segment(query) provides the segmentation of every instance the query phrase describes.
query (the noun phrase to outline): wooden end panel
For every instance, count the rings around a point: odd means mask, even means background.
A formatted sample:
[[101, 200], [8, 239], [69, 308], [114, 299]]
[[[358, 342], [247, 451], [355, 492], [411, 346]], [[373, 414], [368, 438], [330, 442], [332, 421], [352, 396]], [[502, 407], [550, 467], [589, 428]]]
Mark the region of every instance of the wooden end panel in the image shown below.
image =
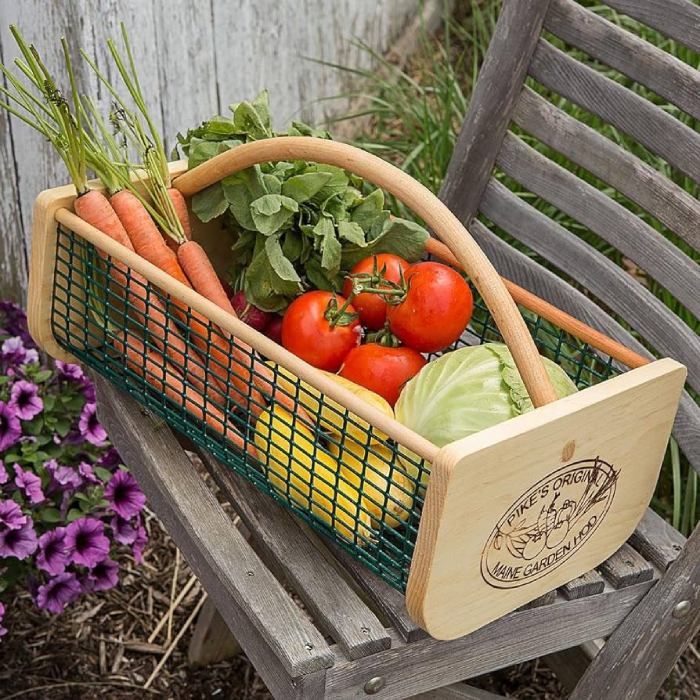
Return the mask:
[[413, 619], [437, 639], [452, 639], [468, 633], [587, 572], [616, 552], [632, 533], [651, 499], [686, 375], [685, 366], [665, 358], [442, 448], [434, 464], [422, 517], [407, 590], [407, 607]]

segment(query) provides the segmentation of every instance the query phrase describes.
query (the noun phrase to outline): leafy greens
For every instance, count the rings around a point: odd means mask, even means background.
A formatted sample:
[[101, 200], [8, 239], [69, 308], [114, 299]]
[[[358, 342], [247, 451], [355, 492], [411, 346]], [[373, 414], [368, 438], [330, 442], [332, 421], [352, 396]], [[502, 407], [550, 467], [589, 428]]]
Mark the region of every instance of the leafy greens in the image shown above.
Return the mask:
[[[428, 235], [424, 228], [412, 221], [390, 217], [382, 190], [373, 188], [361, 178], [334, 166], [301, 161], [282, 161], [258, 165], [230, 176], [198, 193], [192, 198], [192, 210], [203, 223], [221, 218], [233, 235], [231, 281], [234, 289], [244, 289], [249, 302], [267, 311], [283, 311], [294, 297], [310, 287], [331, 291], [340, 291], [344, 272], [369, 254], [394, 252], [412, 262], [421, 258]], [[279, 135], [330, 137], [328, 133], [295, 121], [285, 134], [275, 133], [272, 128], [267, 91], [263, 91], [253, 102], [244, 101], [230, 106], [231, 118], [218, 115], [182, 136], [177, 136], [191, 169], [225, 151], [247, 142]]]

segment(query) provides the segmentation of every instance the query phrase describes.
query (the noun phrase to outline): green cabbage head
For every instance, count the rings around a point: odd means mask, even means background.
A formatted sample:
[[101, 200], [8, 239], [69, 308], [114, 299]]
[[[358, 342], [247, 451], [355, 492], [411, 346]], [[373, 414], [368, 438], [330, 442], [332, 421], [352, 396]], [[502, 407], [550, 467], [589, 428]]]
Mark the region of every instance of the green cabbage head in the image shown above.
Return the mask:
[[[533, 406], [508, 348], [504, 344], [487, 343], [478, 346], [466, 347], [450, 352], [424, 366], [419, 373], [406, 384], [395, 407], [396, 419], [439, 447], [532, 410]], [[543, 357], [546, 370], [550, 377], [560, 399], [577, 391], [576, 386], [556, 363]]]

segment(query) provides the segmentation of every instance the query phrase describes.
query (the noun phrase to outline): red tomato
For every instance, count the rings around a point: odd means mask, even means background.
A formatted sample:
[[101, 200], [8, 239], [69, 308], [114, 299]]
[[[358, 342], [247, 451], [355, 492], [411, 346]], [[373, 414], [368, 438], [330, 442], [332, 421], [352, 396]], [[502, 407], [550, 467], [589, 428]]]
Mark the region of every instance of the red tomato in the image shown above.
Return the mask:
[[[376, 262], [376, 270], [380, 273], [384, 268], [383, 278], [391, 282], [399, 282], [401, 278], [401, 272], [405, 272], [410, 266], [408, 262], [399, 256], [391, 254], [377, 254], [359, 262], [350, 271], [351, 275], [361, 274], [373, 276]], [[357, 295], [352, 301], [353, 305], [359, 314], [362, 325], [371, 330], [379, 330], [384, 326], [387, 312], [387, 303], [381, 295], [367, 292], [363, 292]], [[348, 298], [352, 291], [352, 279], [346, 279], [343, 288], [343, 294]], [[386, 285], [379, 285], [379, 288], [386, 288]]]
[[282, 344], [286, 348], [314, 366], [335, 373], [341, 365], [345, 357], [361, 341], [361, 328], [356, 317], [348, 318], [356, 312], [351, 305], [346, 308], [344, 315], [336, 324], [332, 325], [333, 316], [346, 301], [343, 297], [324, 291], [317, 290], [305, 293], [295, 299], [285, 312], [282, 324]]
[[423, 353], [435, 352], [445, 349], [459, 338], [465, 329], [471, 317], [473, 309], [473, 298], [468, 283], [453, 269], [440, 263], [432, 262], [420, 262], [410, 266], [405, 275], [408, 286], [406, 297], [400, 304], [388, 306], [387, 318], [392, 333], [405, 344]]
[[416, 374], [427, 362], [423, 356], [409, 347], [387, 347], [374, 343], [368, 343], [352, 349], [346, 357], [339, 374], [343, 377], [360, 385], [382, 396], [393, 406], [396, 402], [405, 383]]

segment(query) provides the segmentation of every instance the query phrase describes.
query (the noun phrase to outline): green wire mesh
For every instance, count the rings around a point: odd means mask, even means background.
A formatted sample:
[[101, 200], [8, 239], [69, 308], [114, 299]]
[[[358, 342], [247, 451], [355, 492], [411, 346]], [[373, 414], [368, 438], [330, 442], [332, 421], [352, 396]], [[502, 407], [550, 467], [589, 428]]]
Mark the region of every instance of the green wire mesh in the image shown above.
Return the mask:
[[[158, 416], [352, 555], [396, 589], [405, 592], [430, 466], [330, 399], [273, 364], [238, 346], [235, 357], [230, 339], [186, 305], [160, 292], [140, 275], [98, 251], [72, 231], [58, 229], [51, 322], [53, 333], [59, 345], [118, 386]], [[592, 348], [525, 310], [526, 322], [541, 353], [561, 365], [580, 388], [590, 386], [616, 373], [611, 361], [601, 358]], [[486, 308], [478, 297], [468, 333], [454, 346], [503, 340]], [[307, 410], [308, 418], [288, 411], [272, 398], [264, 377], [271, 367], [276, 389]]]

